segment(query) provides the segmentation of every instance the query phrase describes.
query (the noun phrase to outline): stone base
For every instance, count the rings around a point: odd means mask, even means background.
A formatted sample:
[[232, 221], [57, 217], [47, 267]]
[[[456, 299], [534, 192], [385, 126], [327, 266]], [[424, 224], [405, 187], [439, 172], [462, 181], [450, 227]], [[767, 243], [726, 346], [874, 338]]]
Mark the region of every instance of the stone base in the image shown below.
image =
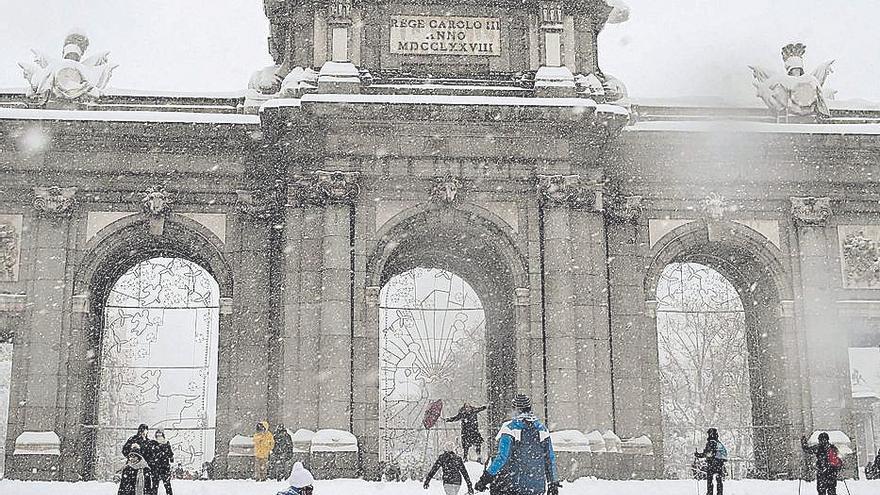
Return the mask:
[[661, 470], [657, 466], [657, 461], [653, 455], [639, 455], [616, 453], [569, 452], [557, 452], [557, 468], [561, 479], [569, 481], [588, 476], [604, 479], [614, 480], [647, 479], [658, 479], [663, 476]]
[[226, 477], [229, 479], [246, 479], [253, 478], [254, 472], [254, 456], [227, 456]]
[[310, 470], [316, 479], [358, 478], [359, 465], [358, 452], [312, 452], [310, 455]]
[[21, 454], [7, 457], [11, 463], [6, 466], [6, 478], [29, 481], [61, 481], [60, 455], [28, 454]]

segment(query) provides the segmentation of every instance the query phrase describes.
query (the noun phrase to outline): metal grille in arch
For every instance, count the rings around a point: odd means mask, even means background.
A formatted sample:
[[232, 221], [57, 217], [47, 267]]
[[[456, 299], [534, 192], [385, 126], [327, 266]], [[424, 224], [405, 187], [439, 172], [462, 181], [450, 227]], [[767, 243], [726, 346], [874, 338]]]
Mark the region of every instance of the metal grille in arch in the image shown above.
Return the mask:
[[483, 307], [474, 290], [461, 278], [449, 272], [437, 269], [417, 268], [392, 278], [383, 288], [380, 297], [380, 395], [381, 447], [383, 460], [399, 462], [404, 468], [408, 463], [418, 464], [426, 456], [433, 455], [445, 440], [457, 439], [459, 423], [444, 424], [442, 420], [432, 432], [427, 432], [422, 425], [423, 414], [430, 401], [441, 399], [444, 403], [443, 417], [453, 416], [463, 402], [482, 405], [486, 400], [486, 331]]
[[162, 427], [175, 452], [175, 461], [188, 471], [194, 472], [213, 457], [216, 398], [218, 334], [219, 322], [219, 286], [211, 275], [199, 265], [180, 258], [155, 258], [140, 263], [129, 270], [115, 283], [106, 301], [100, 358], [101, 362], [96, 454], [96, 477], [108, 479], [125, 463], [119, 449], [140, 423], [149, 424], [152, 433]]

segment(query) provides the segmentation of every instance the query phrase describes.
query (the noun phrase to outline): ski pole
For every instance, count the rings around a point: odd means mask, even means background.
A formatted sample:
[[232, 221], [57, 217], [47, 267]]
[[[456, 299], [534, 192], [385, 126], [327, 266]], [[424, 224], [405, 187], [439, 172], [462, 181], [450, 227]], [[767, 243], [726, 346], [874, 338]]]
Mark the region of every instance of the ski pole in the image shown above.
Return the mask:
[[842, 480], [844, 485], [848, 494], [848, 495], [852, 495], [849, 488], [845, 478], [843, 479]]

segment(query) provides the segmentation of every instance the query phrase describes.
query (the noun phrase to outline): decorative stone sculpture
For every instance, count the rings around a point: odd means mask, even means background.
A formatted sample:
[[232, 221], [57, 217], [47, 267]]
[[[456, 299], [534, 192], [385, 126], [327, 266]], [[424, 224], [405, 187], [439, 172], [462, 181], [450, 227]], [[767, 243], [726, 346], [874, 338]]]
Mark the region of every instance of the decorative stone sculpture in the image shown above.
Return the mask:
[[538, 189], [539, 197], [547, 204], [552, 204], [568, 206], [573, 208], [600, 211], [604, 211], [603, 195], [604, 183], [593, 180], [584, 179], [579, 175], [538, 175]]
[[866, 237], [863, 230], [855, 233], [847, 234], [843, 241], [842, 248], [844, 267], [846, 278], [845, 285], [856, 287], [875, 287], [880, 286], [880, 242]]
[[642, 212], [643, 206], [643, 196], [627, 196], [619, 198], [613, 202], [608, 212], [611, 219], [620, 223], [632, 223], [637, 221]]
[[328, 204], [345, 203], [351, 203], [356, 199], [360, 191], [357, 181], [359, 176], [359, 172], [339, 171], [316, 171], [312, 174], [295, 177], [288, 187], [288, 206], [300, 206], [308, 204], [323, 206]]
[[786, 45], [782, 50], [782, 55], [785, 66], [785, 74], [778, 74], [758, 66], [749, 66], [753, 73], [757, 95], [771, 109], [781, 114], [796, 116], [808, 116], [813, 115], [830, 116], [822, 89], [827, 77], [832, 71], [831, 66], [835, 60], [827, 61], [818, 67], [810, 74], [805, 73], [803, 58], [807, 47], [800, 43]]
[[713, 192], [703, 200], [703, 210], [710, 219], [718, 221], [723, 219], [725, 214], [733, 209], [727, 202], [723, 196]]
[[67, 187], [50, 186], [46, 187], [34, 187], [35, 198], [33, 204], [37, 211], [44, 214], [63, 215], [69, 214], [72, 210], [75, 204], [76, 187]]
[[804, 224], [813, 225], [821, 225], [825, 223], [831, 214], [830, 198], [826, 197], [819, 198], [811, 197], [792, 197], [790, 199], [792, 204], [791, 211], [793, 217], [798, 221]]
[[163, 234], [165, 218], [170, 214], [173, 201], [171, 194], [166, 191], [165, 187], [160, 185], [148, 188], [144, 194], [142, 200], [142, 208], [147, 218], [149, 225], [150, 233], [158, 236]]
[[436, 178], [434, 186], [431, 194], [434, 201], [447, 204], [452, 204], [457, 198], [460, 185], [460, 180], [450, 175], [445, 176], [447, 177]]
[[34, 104], [43, 105], [52, 97], [67, 101], [82, 102], [94, 101], [101, 97], [117, 65], [109, 63], [107, 51], [97, 53], [86, 58], [82, 58], [89, 45], [89, 38], [81, 31], [73, 31], [65, 38], [62, 56], [60, 60], [48, 57], [36, 50], [32, 50], [34, 57], [34, 62], [19, 62], [28, 84], [27, 96]]
[[278, 205], [277, 191], [275, 188], [266, 190], [237, 190], [238, 204], [240, 210], [249, 215], [259, 218], [268, 218], [272, 216], [277, 209]]
[[19, 261], [19, 236], [20, 234], [13, 223], [4, 221], [0, 217], [0, 281], [8, 282], [17, 280], [17, 269]]

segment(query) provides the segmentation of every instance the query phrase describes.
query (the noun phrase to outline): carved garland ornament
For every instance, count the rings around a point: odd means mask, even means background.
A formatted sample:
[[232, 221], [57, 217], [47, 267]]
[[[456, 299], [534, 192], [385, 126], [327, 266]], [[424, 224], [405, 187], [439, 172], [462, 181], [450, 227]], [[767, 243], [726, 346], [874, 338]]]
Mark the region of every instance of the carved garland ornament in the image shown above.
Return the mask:
[[579, 175], [538, 175], [538, 182], [537, 186], [539, 197], [545, 205], [555, 205], [594, 211], [604, 211], [603, 195], [604, 183], [598, 181], [583, 178]]
[[842, 248], [844, 260], [844, 269], [847, 280], [854, 286], [865, 286], [869, 287], [880, 286], [880, 243], [865, 236], [862, 230], [845, 237]]
[[309, 175], [295, 177], [288, 187], [288, 204], [294, 206], [300, 206], [308, 204], [323, 206], [331, 204], [340, 204], [353, 203], [358, 197], [360, 190], [358, 183], [359, 173], [346, 171], [322, 171], [318, 170]]
[[39, 213], [53, 215], [66, 215], [71, 212], [76, 203], [75, 196], [77, 189], [76, 187], [63, 187], [54, 186], [42, 187], [34, 187], [34, 192], [35, 198], [33, 202], [34, 207]]
[[0, 281], [14, 281], [16, 277], [16, 267], [18, 264], [18, 239], [19, 235], [15, 227], [12, 223], [0, 222]]
[[791, 210], [792, 216], [798, 221], [804, 224], [813, 225], [822, 225], [827, 221], [831, 214], [830, 198], [826, 197], [792, 197], [791, 200], [792, 205]]

